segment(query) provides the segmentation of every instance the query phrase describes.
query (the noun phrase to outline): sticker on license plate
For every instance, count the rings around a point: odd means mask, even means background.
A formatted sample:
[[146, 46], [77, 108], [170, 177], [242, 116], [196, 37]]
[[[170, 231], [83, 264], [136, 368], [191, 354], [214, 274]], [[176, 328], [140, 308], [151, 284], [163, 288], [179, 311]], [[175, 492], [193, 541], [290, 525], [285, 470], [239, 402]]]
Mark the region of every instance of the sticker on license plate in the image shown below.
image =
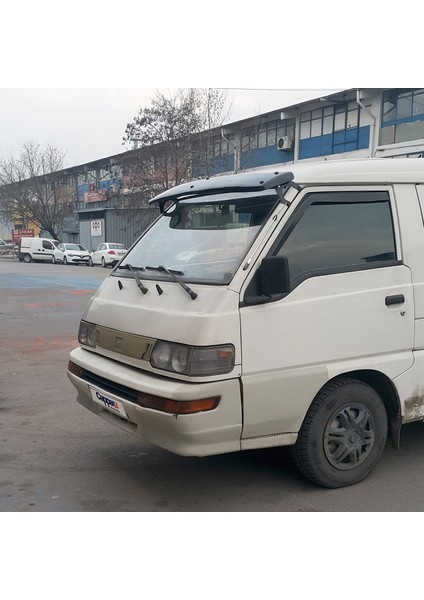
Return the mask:
[[117, 414], [123, 418], [128, 419], [128, 417], [122, 402], [110, 394], [106, 394], [94, 388], [90, 387], [90, 390], [93, 400], [111, 412]]

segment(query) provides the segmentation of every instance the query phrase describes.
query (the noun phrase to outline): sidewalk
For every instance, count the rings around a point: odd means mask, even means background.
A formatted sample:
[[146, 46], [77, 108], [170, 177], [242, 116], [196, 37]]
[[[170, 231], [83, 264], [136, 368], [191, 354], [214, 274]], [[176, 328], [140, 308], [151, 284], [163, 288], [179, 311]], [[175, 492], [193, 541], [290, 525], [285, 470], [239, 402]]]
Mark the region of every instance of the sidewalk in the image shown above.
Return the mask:
[[0, 259], [4, 259], [8, 260], [13, 259], [18, 260], [17, 256], [13, 252], [9, 254], [4, 254], [0, 253]]

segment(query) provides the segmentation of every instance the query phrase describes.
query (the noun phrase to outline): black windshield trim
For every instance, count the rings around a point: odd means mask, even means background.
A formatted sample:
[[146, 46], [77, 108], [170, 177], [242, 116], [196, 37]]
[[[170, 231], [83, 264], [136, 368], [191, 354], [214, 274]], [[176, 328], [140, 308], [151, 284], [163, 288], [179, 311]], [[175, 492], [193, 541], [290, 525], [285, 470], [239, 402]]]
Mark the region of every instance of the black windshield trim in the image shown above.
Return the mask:
[[[231, 279], [223, 281], [218, 281], [214, 279], [199, 278], [187, 277], [185, 276], [180, 278], [186, 283], [198, 285], [219, 286], [228, 286], [230, 283], [234, 275], [233, 272]], [[147, 281], [164, 282], [162, 281], [173, 282], [173, 280], [170, 276], [165, 273], [156, 273], [156, 275], [153, 271], [147, 272], [149, 273], [143, 272], [143, 279]], [[134, 278], [130, 272], [124, 272], [118, 273], [114, 271], [110, 273], [111, 277], [134, 279]]]

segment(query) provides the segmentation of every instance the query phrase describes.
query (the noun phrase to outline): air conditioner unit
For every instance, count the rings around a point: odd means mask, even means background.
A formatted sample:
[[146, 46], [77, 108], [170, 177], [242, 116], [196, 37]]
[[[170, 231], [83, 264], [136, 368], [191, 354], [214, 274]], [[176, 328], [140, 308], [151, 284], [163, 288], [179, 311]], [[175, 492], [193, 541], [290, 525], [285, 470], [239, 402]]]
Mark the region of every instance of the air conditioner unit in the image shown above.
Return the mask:
[[277, 149], [283, 151], [287, 151], [292, 149], [294, 144], [294, 140], [292, 137], [288, 136], [284, 136], [280, 138], [279, 137], [277, 144]]

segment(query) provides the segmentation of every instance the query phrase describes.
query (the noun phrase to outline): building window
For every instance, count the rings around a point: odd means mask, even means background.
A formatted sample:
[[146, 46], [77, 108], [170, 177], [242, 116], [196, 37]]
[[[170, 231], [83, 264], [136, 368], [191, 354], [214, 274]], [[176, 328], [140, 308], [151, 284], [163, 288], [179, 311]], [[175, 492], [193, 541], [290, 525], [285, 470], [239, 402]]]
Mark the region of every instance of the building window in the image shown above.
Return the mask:
[[288, 119], [283, 121], [275, 120], [265, 123], [260, 124], [259, 126], [247, 128], [242, 131], [242, 151], [248, 151], [256, 148], [275, 147], [278, 139], [284, 136], [288, 136], [294, 139], [295, 119]]
[[106, 165], [107, 166], [100, 167], [99, 178], [101, 180], [107, 179], [111, 179], [111, 175], [110, 168]]
[[384, 92], [383, 97], [383, 115], [382, 122], [386, 123], [391, 121], [395, 121], [420, 115], [424, 115], [424, 89], [394, 89]]
[[60, 178], [58, 182], [60, 187], [73, 187], [75, 184], [74, 178], [72, 175], [68, 175], [70, 176], [67, 176]]
[[115, 165], [110, 165], [109, 170], [110, 173], [112, 178], [118, 178], [122, 177], [122, 170], [120, 165], [114, 164]]
[[267, 130], [266, 126], [262, 126], [258, 133], [258, 148], [263, 148], [267, 146]]
[[233, 147], [234, 149], [235, 134], [230, 134], [225, 136], [225, 139], [221, 136], [215, 136], [213, 139], [213, 156], [218, 157], [224, 155], [231, 154], [234, 152]]
[[267, 141], [266, 145], [269, 146], [275, 146], [277, 142], [277, 133], [275, 128], [268, 128], [267, 131]]
[[339, 104], [301, 113], [300, 139], [307, 139], [324, 135], [330, 134], [334, 132], [359, 127], [359, 108], [356, 102], [346, 102], [348, 103]]

